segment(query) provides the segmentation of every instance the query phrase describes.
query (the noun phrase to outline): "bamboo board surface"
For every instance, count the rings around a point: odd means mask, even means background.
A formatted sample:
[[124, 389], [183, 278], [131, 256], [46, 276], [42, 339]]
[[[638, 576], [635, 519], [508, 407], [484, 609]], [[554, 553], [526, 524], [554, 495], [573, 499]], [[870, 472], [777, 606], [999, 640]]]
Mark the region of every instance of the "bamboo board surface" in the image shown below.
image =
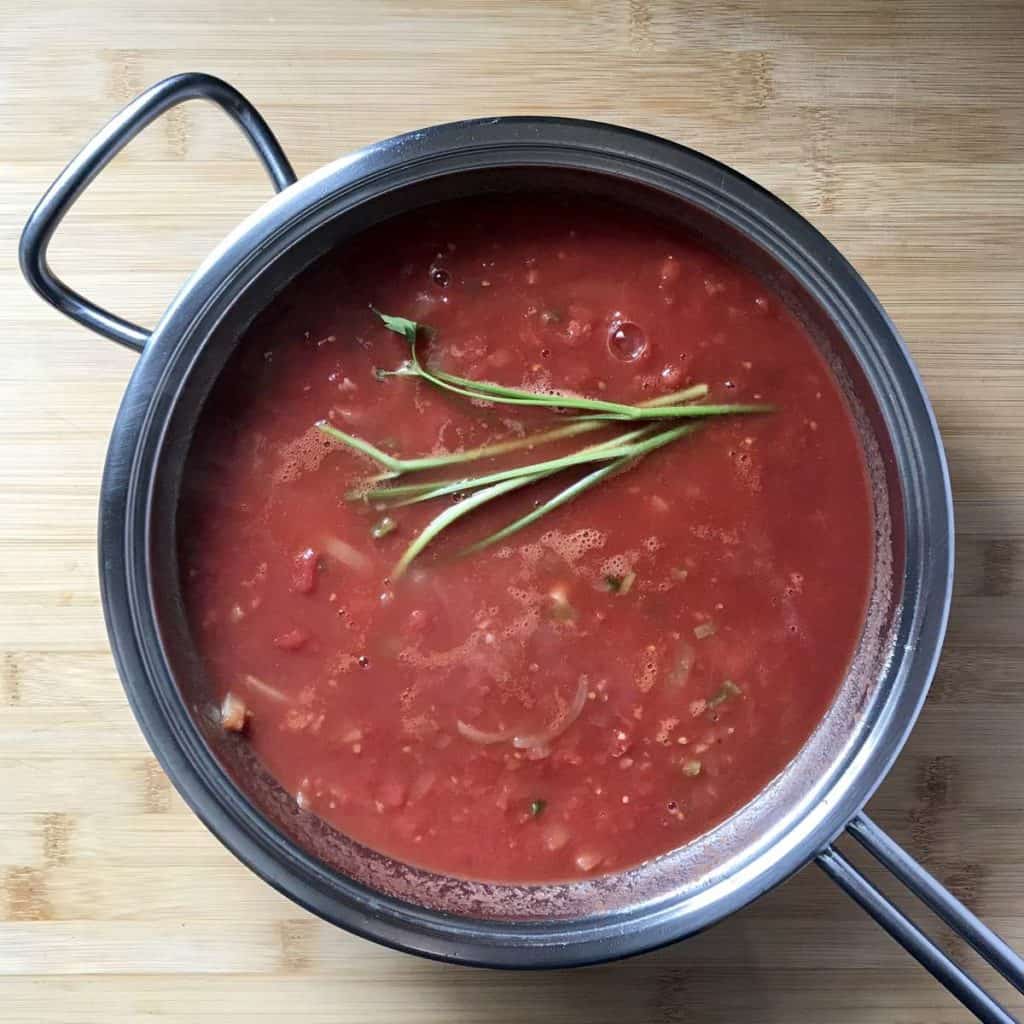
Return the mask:
[[[933, 399], [948, 448], [956, 497], [958, 572], [949, 638], [935, 687], [905, 753], [869, 808], [878, 820], [1019, 949], [1024, 945], [1024, 249], [1024, 5], [1017, 2], [803, 3], [544, 2], [168, 0], [162, 3], [0, 0], [0, 908], [0, 1021], [7, 1023], [225, 1020], [445, 1024], [797, 1021], [945, 1024], [968, 1015], [814, 868], [693, 941], [621, 964], [571, 972], [519, 975], [451, 968], [396, 954], [338, 932], [292, 905], [245, 870], [207, 833], [172, 790], [136, 729], [108, 654], [94, 565], [96, 501], [107, 436], [135, 357], [65, 320], [31, 294], [16, 271], [16, 238], [31, 206], [80, 144], [139, 89], [177, 70], [205, 70], [228, 78], [262, 109], [301, 175], [371, 140], [432, 123], [486, 114], [561, 114], [619, 122], [682, 141], [721, 159], [777, 192], [820, 227], [864, 273], [905, 335]], [[211, 246], [268, 194], [262, 172], [235, 131], [216, 110], [194, 103], [166, 115], [109, 167], [69, 218], [54, 245], [54, 264], [78, 289], [131, 319], [150, 324]], [[1024, 1000], [985, 972], [991, 990], [1021, 1014]], [[963, 944], [922, 912], [946, 949], [962, 956]]]

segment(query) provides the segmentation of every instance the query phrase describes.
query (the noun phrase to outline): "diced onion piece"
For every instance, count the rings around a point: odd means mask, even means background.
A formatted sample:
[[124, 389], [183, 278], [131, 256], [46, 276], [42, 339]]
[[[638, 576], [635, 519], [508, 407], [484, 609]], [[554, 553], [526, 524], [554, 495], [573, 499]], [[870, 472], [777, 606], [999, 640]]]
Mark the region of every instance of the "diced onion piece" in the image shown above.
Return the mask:
[[305, 645], [309, 638], [309, 633], [305, 630], [300, 628], [297, 628], [275, 635], [273, 639], [274, 645], [280, 649], [290, 651], [296, 651]]
[[408, 798], [410, 802], [414, 802], [422, 798], [428, 794], [433, 787], [436, 781], [436, 773], [432, 771], [425, 771], [418, 775], [409, 788]]
[[697, 625], [693, 630], [694, 636], [699, 640], [712, 636], [716, 633], [716, 627], [713, 622], [705, 622]]
[[589, 872], [598, 866], [604, 858], [603, 855], [591, 850], [583, 850], [576, 856], [575, 861], [576, 866], [582, 871]]
[[586, 677], [581, 677], [572, 703], [565, 714], [561, 717], [545, 732], [527, 736], [514, 736], [513, 745], [517, 748], [522, 749], [538, 747], [546, 747], [555, 739], [561, 735], [579, 718], [587, 699], [588, 685]]
[[371, 535], [376, 541], [381, 539], [398, 529], [397, 523], [391, 516], [383, 516], [371, 529]]
[[339, 538], [332, 536], [328, 536], [323, 543], [324, 550], [339, 562], [359, 572], [367, 572], [371, 566], [370, 560], [356, 548]]
[[247, 674], [242, 677], [246, 686], [268, 698], [281, 702], [286, 702], [288, 698], [283, 692], [251, 674]]
[[245, 702], [229, 691], [225, 696], [220, 709], [221, 724], [226, 731], [239, 733], [245, 730], [247, 719], [247, 708]]
[[691, 645], [685, 641], [679, 641], [675, 663], [668, 675], [668, 682], [671, 687], [680, 688], [685, 686], [689, 678], [695, 659], [694, 651]]
[[478, 729], [458, 719], [456, 723], [457, 730], [462, 736], [471, 742], [481, 745], [491, 745], [507, 741], [513, 737], [514, 730], [507, 730], [490, 732]]
[[316, 589], [318, 561], [317, 553], [311, 548], [306, 548], [295, 557], [293, 565], [291, 588], [295, 593], [310, 594]]
[[565, 586], [560, 584], [551, 590], [549, 594], [550, 603], [550, 617], [556, 621], [566, 622], [575, 619], [577, 613], [569, 601]]
[[543, 834], [543, 843], [547, 850], [554, 852], [564, 847], [568, 842], [570, 838], [570, 833], [566, 825], [560, 822], [553, 822], [544, 826]]
[[689, 777], [695, 777], [701, 774], [702, 766], [701, 761], [697, 760], [688, 760], [682, 766], [682, 770], [685, 775]]

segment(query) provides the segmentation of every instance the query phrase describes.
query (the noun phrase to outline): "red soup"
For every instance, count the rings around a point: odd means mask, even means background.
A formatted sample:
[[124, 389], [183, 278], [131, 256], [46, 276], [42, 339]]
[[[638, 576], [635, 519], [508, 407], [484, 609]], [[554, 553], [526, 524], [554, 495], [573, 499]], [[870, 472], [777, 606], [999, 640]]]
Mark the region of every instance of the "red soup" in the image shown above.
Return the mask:
[[[180, 538], [182, 575], [194, 638], [218, 694], [224, 728], [238, 733], [301, 804], [359, 842], [407, 862], [457, 876], [511, 882], [562, 880], [619, 870], [692, 841], [752, 799], [794, 756], [824, 714], [847, 668], [860, 632], [871, 575], [872, 513], [864, 461], [849, 411], [821, 356], [800, 324], [759, 280], [672, 225], [598, 201], [521, 195], [444, 204], [380, 225], [328, 256], [279, 295], [249, 330], [207, 405], [190, 456]], [[436, 463], [386, 479], [389, 470], [353, 447], [365, 441], [388, 457]], [[498, 402], [436, 373], [514, 388]], [[707, 407], [770, 404], [770, 411], [702, 415]], [[485, 546], [466, 551], [532, 512], [536, 520]], [[508, 442], [502, 452], [472, 457], [476, 449]], [[614, 405], [574, 406], [580, 397]], [[383, 320], [375, 310], [420, 324]]]

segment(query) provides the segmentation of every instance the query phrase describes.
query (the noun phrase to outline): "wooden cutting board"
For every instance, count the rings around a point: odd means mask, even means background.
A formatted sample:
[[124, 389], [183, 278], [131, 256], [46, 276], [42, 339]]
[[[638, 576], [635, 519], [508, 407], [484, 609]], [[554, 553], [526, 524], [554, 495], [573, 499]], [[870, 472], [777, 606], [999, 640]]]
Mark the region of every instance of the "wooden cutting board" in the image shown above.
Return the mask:
[[[185, 809], [149, 753], [126, 706], [104, 639], [94, 561], [96, 500], [107, 435], [134, 357], [58, 316], [21, 283], [13, 252], [28, 210], [82, 141], [141, 88], [173, 72], [202, 69], [228, 78], [262, 109], [302, 174], [366, 142], [430, 123], [486, 114], [562, 114], [620, 122], [690, 144], [736, 167], [784, 197], [832, 238], [866, 276], [907, 338], [934, 401], [950, 456], [956, 498], [958, 573], [949, 640], [936, 685], [906, 752], [870, 807], [876, 818], [1018, 948], [1024, 947], [1024, 200], [1024, 4], [1007, 2], [819, 3], [542, 2], [169, 0], [159, 3], [0, 0], [0, 795], [0, 1019], [3, 1023], [168, 1021], [453, 1022], [862, 1022], [939, 1024], [967, 1019], [963, 1010], [814, 868], [692, 942], [621, 964], [565, 973], [506, 975], [425, 963], [349, 937], [299, 910], [240, 866]], [[213, 109], [190, 104], [155, 124], [102, 176], [59, 233], [53, 260], [74, 286], [123, 315], [149, 325], [214, 242], [267, 195], [267, 183], [234, 129]], [[1020, 1012], [1024, 1001], [985, 972], [994, 993]], [[962, 944], [922, 913], [945, 947], [961, 956]]]

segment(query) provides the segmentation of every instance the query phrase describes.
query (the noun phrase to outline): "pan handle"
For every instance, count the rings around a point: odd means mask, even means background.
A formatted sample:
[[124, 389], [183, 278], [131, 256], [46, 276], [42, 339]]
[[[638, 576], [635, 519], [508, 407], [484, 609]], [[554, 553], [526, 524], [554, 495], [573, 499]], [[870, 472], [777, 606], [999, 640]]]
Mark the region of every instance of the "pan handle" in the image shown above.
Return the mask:
[[43, 298], [66, 315], [103, 336], [140, 352], [151, 332], [101, 308], [66, 285], [51, 269], [46, 258], [49, 242], [63, 218], [98, 173], [142, 130], [172, 107], [191, 99], [206, 99], [216, 104], [238, 124], [266, 169], [277, 192], [296, 182], [296, 176], [283, 150], [261, 115], [236, 89], [216, 77], [200, 73], [184, 73], [160, 81], [132, 101], [105, 126], [66, 167], [34, 209], [21, 236], [19, 252], [21, 268], [27, 280]]
[[[967, 1008], [986, 1024], [1016, 1024], [1016, 1019], [952, 960], [838, 851], [832, 845], [817, 856], [817, 864]], [[846, 830], [902, 883], [934, 912], [1019, 991], [1024, 992], [1024, 960], [871, 820], [863, 812], [850, 822]]]

